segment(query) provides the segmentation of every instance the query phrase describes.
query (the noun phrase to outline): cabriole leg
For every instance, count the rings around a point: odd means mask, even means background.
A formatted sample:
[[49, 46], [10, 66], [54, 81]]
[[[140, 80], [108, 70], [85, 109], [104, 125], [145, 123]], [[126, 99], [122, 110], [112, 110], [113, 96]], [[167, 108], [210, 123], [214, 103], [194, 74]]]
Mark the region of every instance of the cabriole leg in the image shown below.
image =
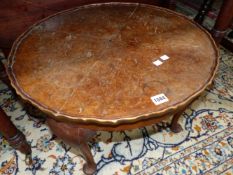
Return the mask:
[[95, 136], [96, 132], [88, 129], [80, 128], [78, 125], [69, 123], [59, 122], [50, 118], [48, 118], [47, 121], [48, 124], [53, 133], [58, 137], [63, 140], [70, 145], [75, 147], [79, 147], [81, 152], [83, 156], [86, 161], [83, 168], [84, 173], [89, 175], [93, 174], [96, 170], [96, 163], [95, 163], [89, 147], [87, 143], [89, 141]]

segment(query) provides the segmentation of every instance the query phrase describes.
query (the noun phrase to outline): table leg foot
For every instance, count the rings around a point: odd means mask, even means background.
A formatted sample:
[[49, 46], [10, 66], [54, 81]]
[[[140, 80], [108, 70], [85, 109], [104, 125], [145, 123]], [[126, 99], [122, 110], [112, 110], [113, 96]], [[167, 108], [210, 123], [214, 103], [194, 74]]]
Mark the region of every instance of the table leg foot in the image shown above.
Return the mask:
[[183, 129], [180, 124], [177, 124], [175, 125], [170, 128], [172, 132], [177, 133], [181, 132]]
[[92, 175], [96, 170], [96, 163], [95, 163], [89, 147], [87, 143], [89, 141], [93, 138], [96, 133], [97, 132], [87, 129], [81, 128], [76, 124], [67, 123], [61, 122], [56, 121], [48, 117], [47, 122], [50, 128], [55, 135], [63, 140], [72, 146], [80, 148], [81, 154], [82, 152], [83, 157], [86, 161], [86, 162], [83, 167], [83, 170], [85, 174]]
[[87, 143], [85, 141], [84, 143], [79, 146], [79, 147], [81, 151], [84, 155], [84, 159], [85, 157], [86, 162], [83, 167], [83, 170], [85, 174], [90, 175], [94, 174], [94, 173], [96, 170], [96, 165], [95, 163], [89, 147]]

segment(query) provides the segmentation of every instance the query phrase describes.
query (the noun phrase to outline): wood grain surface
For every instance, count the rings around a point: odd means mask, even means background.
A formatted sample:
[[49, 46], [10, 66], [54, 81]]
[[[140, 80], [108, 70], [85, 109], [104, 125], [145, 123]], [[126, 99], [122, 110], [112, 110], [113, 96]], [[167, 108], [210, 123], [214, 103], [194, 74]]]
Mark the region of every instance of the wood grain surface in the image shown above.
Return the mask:
[[[50, 113], [58, 119], [78, 121], [85, 121], [117, 123], [123, 121], [134, 121], [164, 114], [188, 103], [205, 89], [210, 83], [216, 70], [218, 59], [217, 49], [210, 35], [197, 25], [181, 15], [161, 8], [142, 4], [110, 3], [112, 4], [92, 5], [67, 11], [49, 18], [35, 25], [17, 40], [11, 53], [8, 72], [14, 86], [22, 97], [30, 101], [41, 109]], [[170, 101], [156, 106], [151, 100], [151, 97], [163, 93]], [[161, 66], [154, 66], [153, 61], [159, 60], [161, 55], [167, 55], [171, 58], [163, 62]]]

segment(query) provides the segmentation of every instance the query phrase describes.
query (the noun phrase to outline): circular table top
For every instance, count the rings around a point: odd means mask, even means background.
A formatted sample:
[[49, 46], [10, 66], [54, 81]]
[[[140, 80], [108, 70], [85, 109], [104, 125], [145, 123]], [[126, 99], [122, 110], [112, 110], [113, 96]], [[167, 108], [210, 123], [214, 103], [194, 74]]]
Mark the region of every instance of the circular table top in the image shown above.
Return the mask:
[[[109, 3], [107, 4], [97, 4], [74, 8], [47, 18], [36, 24], [18, 38], [14, 45], [9, 58], [8, 71], [12, 84], [21, 96], [57, 119], [64, 120], [70, 120], [78, 122], [86, 122], [118, 124], [122, 122], [138, 121], [142, 119], [163, 115], [185, 105], [202, 92], [211, 82], [215, 73], [218, 62], [218, 52], [210, 35], [195, 23], [183, 16], [171, 11], [153, 6], [133, 3]], [[165, 98], [154, 101], [150, 98], [164, 93]]]

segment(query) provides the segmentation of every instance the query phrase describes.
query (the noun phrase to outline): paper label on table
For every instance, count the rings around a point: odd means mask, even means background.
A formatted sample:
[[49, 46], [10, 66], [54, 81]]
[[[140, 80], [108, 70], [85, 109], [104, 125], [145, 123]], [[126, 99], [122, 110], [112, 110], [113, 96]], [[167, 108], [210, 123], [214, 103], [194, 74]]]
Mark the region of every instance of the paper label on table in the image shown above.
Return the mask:
[[152, 96], [151, 98], [152, 102], [156, 105], [160, 105], [161, 104], [169, 101], [169, 99], [162, 93], [163, 94], [159, 94], [155, 96]]
[[164, 61], [169, 59], [171, 57], [166, 56], [168, 55], [164, 55], [160, 57], [163, 61], [164, 59]]
[[159, 66], [162, 64], [163, 64], [163, 62], [159, 60], [157, 60], [153, 62], [154, 65]]

